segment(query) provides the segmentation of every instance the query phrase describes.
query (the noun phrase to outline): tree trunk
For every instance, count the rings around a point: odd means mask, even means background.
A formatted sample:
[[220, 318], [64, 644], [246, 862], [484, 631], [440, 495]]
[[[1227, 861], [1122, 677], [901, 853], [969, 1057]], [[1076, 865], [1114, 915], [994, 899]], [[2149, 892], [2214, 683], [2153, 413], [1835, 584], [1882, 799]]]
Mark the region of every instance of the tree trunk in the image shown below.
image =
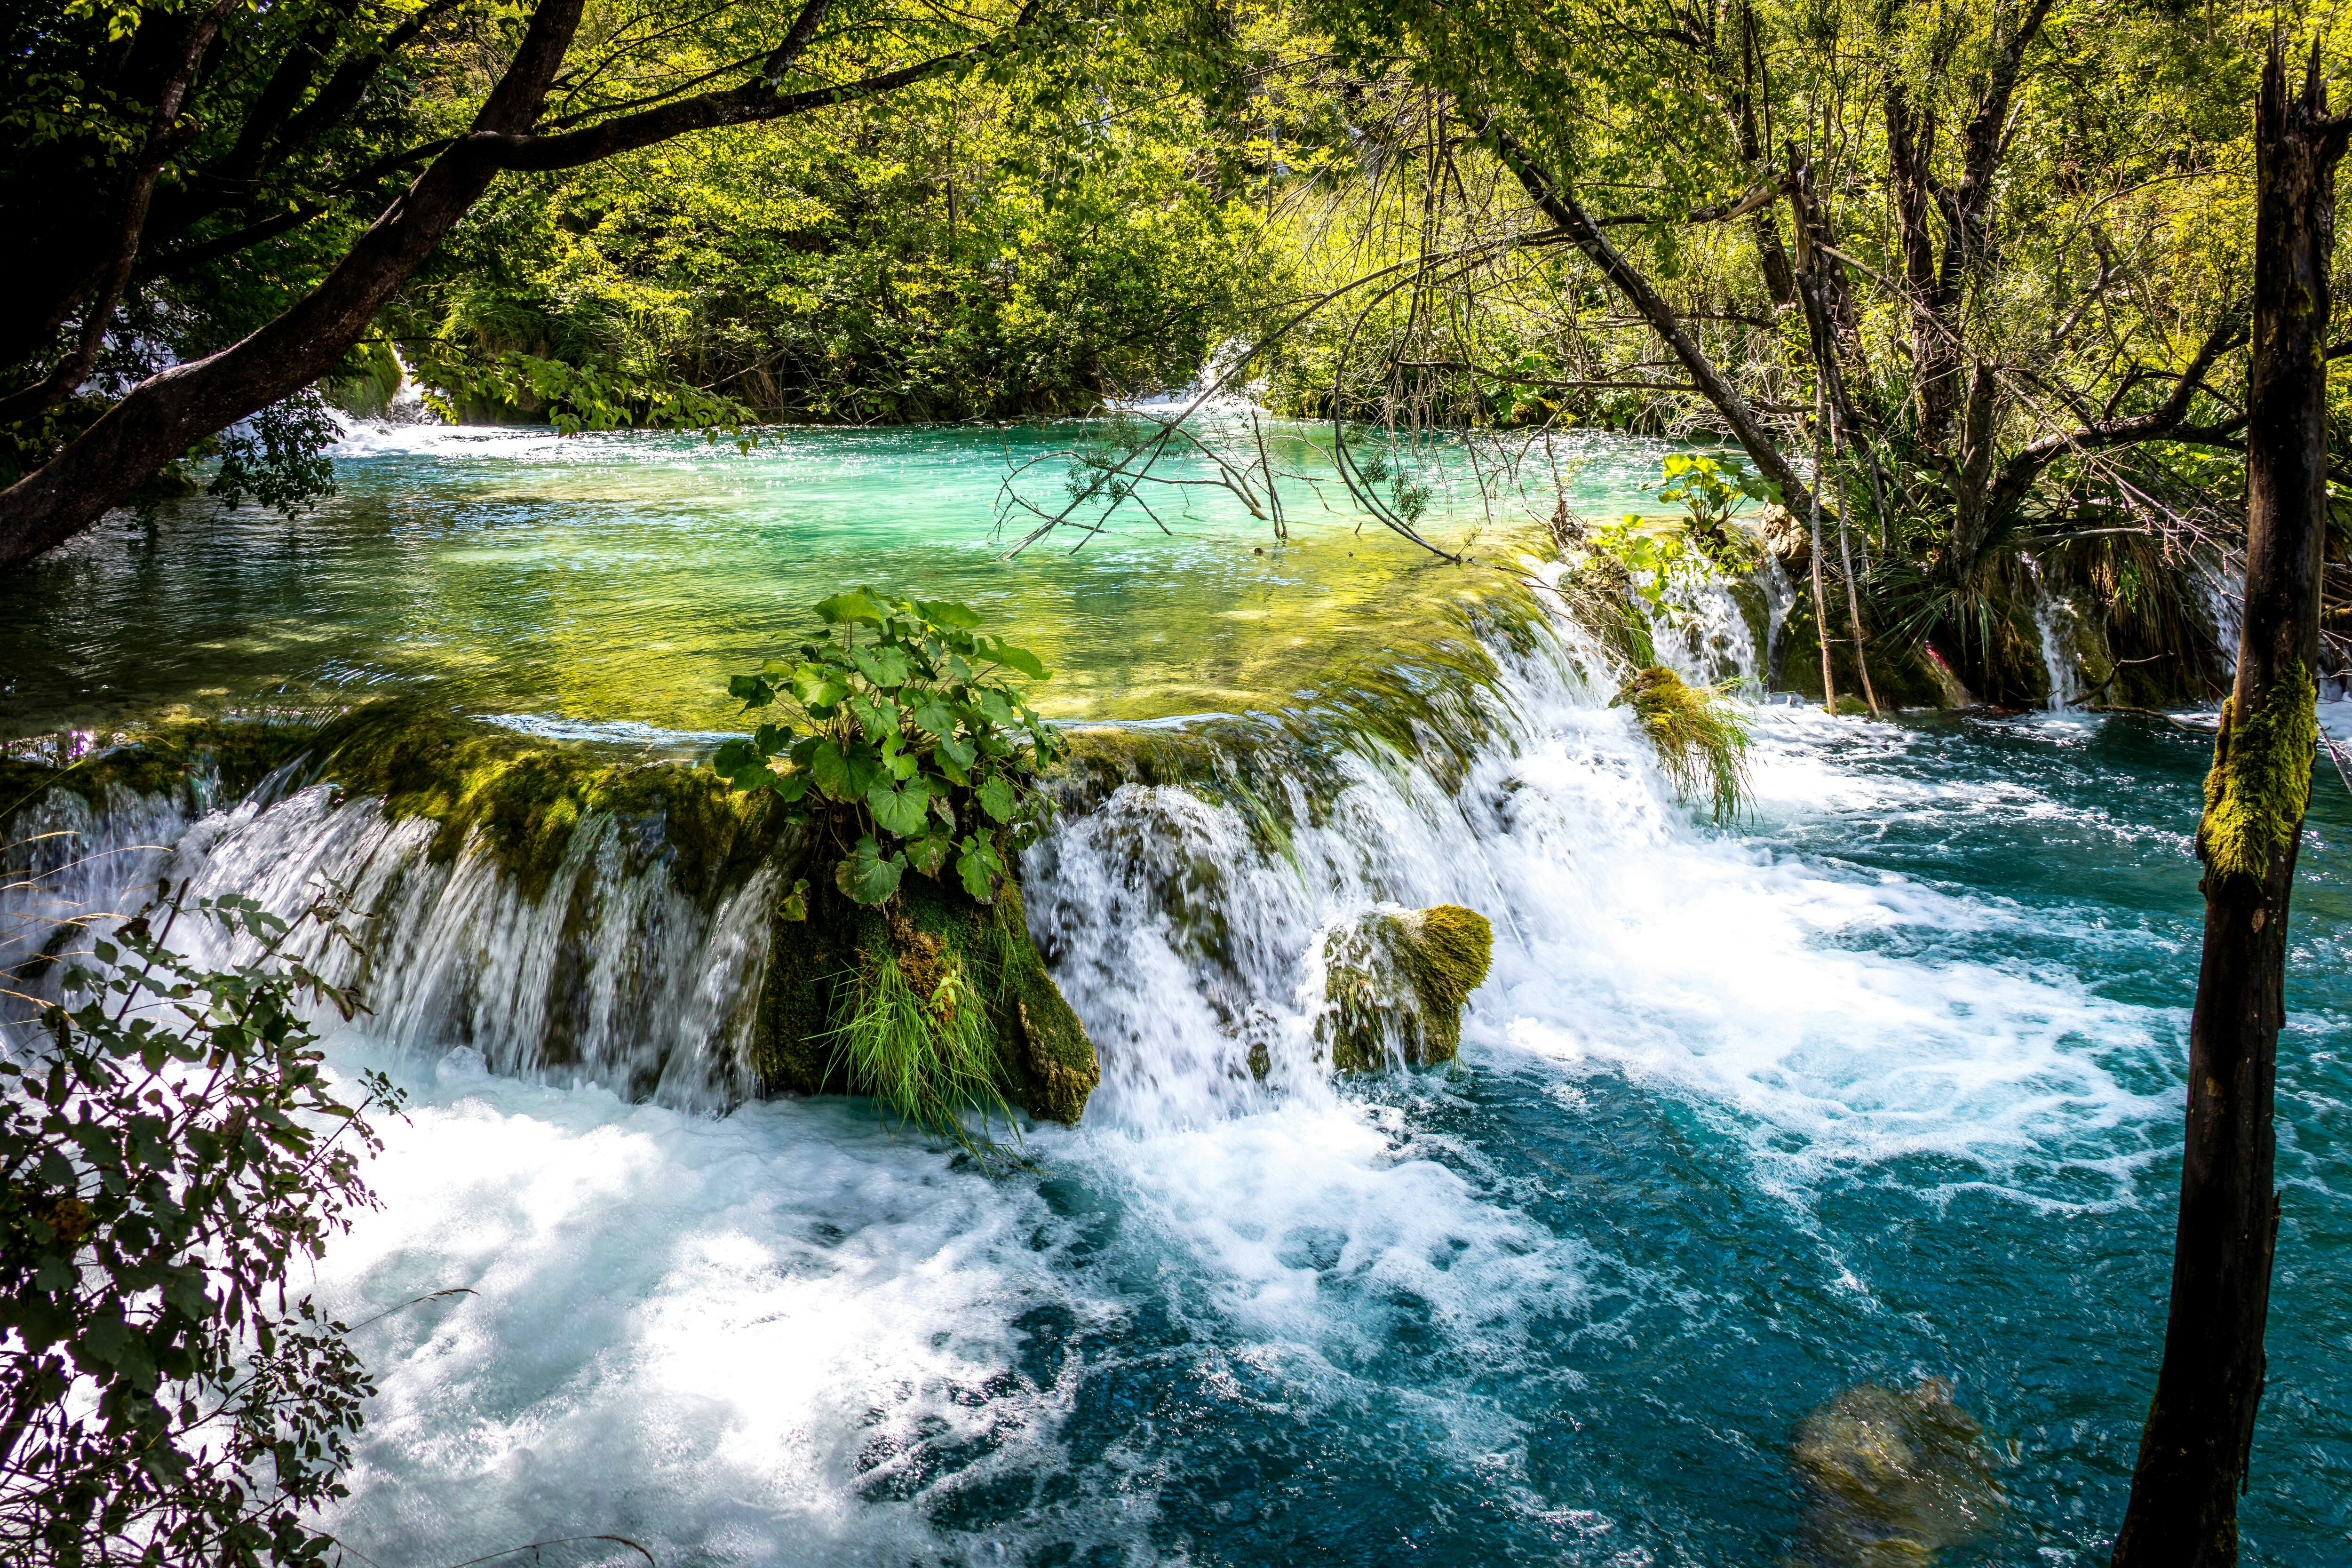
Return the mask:
[[2164, 1354], [2113, 1560], [2117, 1568], [2221, 1568], [2237, 1562], [2237, 1498], [2243, 1487], [2264, 1374], [2263, 1337], [2279, 1205], [2273, 1184], [2275, 1052], [2283, 1018], [2286, 924], [2293, 874], [2315, 759], [2320, 563], [2326, 513], [2325, 378], [2333, 232], [2333, 170], [2346, 145], [2347, 122], [2327, 117], [2315, 42], [2300, 97], [2289, 100], [2280, 41], [2274, 34], [2258, 104], [2255, 294], [2247, 448], [2248, 542], [2245, 607], [2236, 684], [2224, 710], [2196, 845], [2205, 867], [2206, 933], [2190, 1031], [2185, 1157]]
[[1814, 497], [1805, 482], [1800, 479], [1748, 403], [1685, 331], [1673, 309], [1637, 268], [1612, 246], [1572, 195], [1537, 163], [1528, 150], [1486, 114], [1465, 115], [1477, 132], [1490, 139], [1500, 158], [1538, 207], [1574, 244], [1649, 325], [1717, 409], [1764, 478], [1781, 488], [1783, 506], [1794, 516], [1811, 507]]
[[[309, 385], [333, 366], [392, 295], [488, 188], [499, 165], [463, 140], [421, 174], [316, 289], [267, 325], [228, 349], [148, 378], [43, 467], [0, 492], [0, 567], [13, 566], [58, 544], [131, 497], [142, 484], [195, 443]], [[583, 0], [541, 0], [515, 57], [473, 122], [478, 133], [512, 134], [531, 125], [576, 29]]]

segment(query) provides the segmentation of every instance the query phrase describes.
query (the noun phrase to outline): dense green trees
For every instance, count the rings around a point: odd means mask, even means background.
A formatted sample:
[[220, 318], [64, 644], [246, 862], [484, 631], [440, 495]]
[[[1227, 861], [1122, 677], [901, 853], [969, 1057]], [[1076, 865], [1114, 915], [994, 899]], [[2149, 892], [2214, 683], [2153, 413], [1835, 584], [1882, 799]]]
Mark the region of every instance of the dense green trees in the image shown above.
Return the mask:
[[2240, 549], [2252, 81], [2270, 12], [2049, 0], [1697, 0], [1636, 6], [1409, 0], [1067, 0], [950, 12], [881, 0], [682, 9], [664, 0], [497, 10], [470, 0], [310, 0], [261, 11], [182, 0], [137, 10], [74, 5], [14, 12], [0, 202], [38, 263], [0, 339], [0, 418], [17, 479], [0, 498], [0, 557], [43, 549], [228, 429], [227, 488], [286, 500], [307, 489], [301, 389], [322, 378], [362, 402], [385, 386], [394, 342], [453, 411], [582, 424], [950, 418], [1064, 412], [1182, 382], [1218, 349], [1287, 412], [1446, 427], [1604, 423], [1730, 437], [1802, 518], [1820, 476], [1832, 603], [1860, 607], [1865, 637], [1939, 646], [1983, 693], [2018, 695], [2041, 665], [2022, 605], [2059, 591], [2095, 609], [2119, 660], [2149, 659], [2175, 690], [2210, 679], [2206, 599]]

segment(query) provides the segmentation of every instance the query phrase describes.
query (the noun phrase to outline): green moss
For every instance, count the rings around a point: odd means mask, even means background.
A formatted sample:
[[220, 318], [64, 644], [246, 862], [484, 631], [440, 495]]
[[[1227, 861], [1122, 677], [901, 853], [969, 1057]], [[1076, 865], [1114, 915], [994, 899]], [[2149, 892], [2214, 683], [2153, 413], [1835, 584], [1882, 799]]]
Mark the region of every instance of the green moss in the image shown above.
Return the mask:
[[1452, 1060], [1459, 1050], [1462, 1008], [1486, 974], [1491, 957], [1491, 927], [1484, 915], [1458, 906], [1444, 905], [1403, 914], [1376, 912], [1326, 939], [1326, 1012], [1322, 1023], [1324, 1040], [1335, 1068], [1349, 1071], [1373, 1070], [1388, 1064], [1392, 1050], [1410, 1066], [1424, 1067]]
[[2307, 806], [2317, 742], [2315, 684], [2309, 671], [2297, 663], [2284, 672], [2255, 713], [2241, 720], [2225, 702], [2217, 736], [2214, 761], [2204, 785], [2204, 810], [2196, 846], [2210, 875], [2265, 878], [2276, 858], [2293, 846]]
[[1736, 816], [1749, 792], [1746, 756], [1748, 741], [1744, 721], [1729, 699], [1717, 689], [1689, 687], [1671, 669], [1654, 667], [1639, 671], [1616, 700], [1632, 702], [1639, 729], [1652, 743], [1662, 768], [1678, 795], [1686, 800], [1702, 794], [1709, 800], [1716, 821], [1722, 822]]
[[[988, 1092], [1040, 1118], [1075, 1125], [1099, 1078], [1099, 1063], [1078, 1019], [1055, 987], [1028, 931], [1018, 889], [1008, 882], [992, 905], [981, 905], [957, 887], [910, 875], [887, 911], [853, 905], [830, 888], [812, 890], [805, 920], [775, 920], [770, 964], [755, 1026], [751, 1062], [764, 1089], [793, 1093], [874, 1093], [895, 1109], [951, 1137], [959, 1135], [952, 1113], [938, 1113], [948, 1102], [987, 1110], [987, 1097], [973, 1098], [961, 1067], [982, 1045], [992, 1063]], [[920, 998], [933, 998], [951, 975], [950, 993], [971, 997], [971, 1009], [949, 1011], [955, 1026], [979, 1034], [945, 1037], [908, 1026], [899, 1028], [887, 1053], [869, 1054], [862, 1066], [838, 1048], [845, 1028], [892, 994], [891, 974]], [[936, 1066], [931, 1081], [966, 1083], [964, 1094], [908, 1095], [902, 1087], [925, 1079], [927, 1062]], [[898, 1064], [894, 1071], [873, 1070], [886, 1061]]]
[[439, 863], [477, 843], [534, 900], [542, 895], [583, 821], [604, 813], [636, 829], [623, 837], [635, 860], [664, 862], [679, 889], [700, 900], [740, 883], [770, 855], [781, 826], [768, 795], [738, 795], [709, 770], [672, 762], [605, 763], [583, 748], [540, 742], [493, 726], [453, 717], [422, 703], [396, 701], [356, 709], [323, 727], [313, 743], [313, 772], [350, 795], [381, 796], [386, 815], [395, 820], [422, 817], [437, 824], [427, 856]]

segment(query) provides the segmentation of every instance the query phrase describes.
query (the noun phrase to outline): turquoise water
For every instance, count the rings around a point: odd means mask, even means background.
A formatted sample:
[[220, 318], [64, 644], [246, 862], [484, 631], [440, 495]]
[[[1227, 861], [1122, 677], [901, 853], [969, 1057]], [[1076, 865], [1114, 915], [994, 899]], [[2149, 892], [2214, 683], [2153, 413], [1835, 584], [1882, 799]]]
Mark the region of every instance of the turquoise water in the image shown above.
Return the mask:
[[[1460, 732], [1376, 744], [1339, 723], [1222, 722], [1216, 787], [1126, 789], [1063, 822], [1026, 867], [1032, 924], [1100, 1051], [1106, 1077], [1078, 1130], [1033, 1129], [1036, 1173], [993, 1179], [838, 1100], [751, 1104], [724, 1116], [620, 1099], [593, 1082], [486, 1073], [481, 1031], [345, 1036], [335, 1060], [391, 1069], [416, 1096], [371, 1174], [383, 1203], [321, 1262], [318, 1289], [352, 1321], [446, 1286], [478, 1291], [383, 1319], [361, 1342], [382, 1385], [335, 1530], [380, 1564], [445, 1563], [547, 1538], [613, 1531], [646, 1542], [662, 1563], [1838, 1563], [1881, 1561], [1809, 1502], [1790, 1449], [1798, 1424], [1850, 1388], [1938, 1379], [1981, 1426], [1999, 1515], [1931, 1559], [1945, 1565], [2105, 1563], [2160, 1344], [2200, 909], [2189, 847], [2208, 742], [2142, 718], [1938, 716], [1875, 722], [1759, 707], [1756, 813], [1725, 832], [1675, 803], [1570, 627], [1493, 645], [1490, 679], [1430, 665], [1414, 711], [1457, 714]], [[111, 698], [15, 666], [14, 723], [64, 706], [402, 685], [546, 725], [703, 727], [703, 675], [787, 629], [813, 584], [843, 575], [956, 580], [1072, 670], [1064, 711], [1120, 718], [1281, 705], [1363, 644], [1475, 634], [1457, 569], [1381, 556], [1343, 528], [1260, 561], [1261, 531], [1204, 515], [1199, 535], [1008, 566], [989, 552], [981, 437], [812, 435], [748, 468], [675, 445], [457, 435], [458, 449], [352, 458], [335, 513], [192, 549], [192, 523], [52, 566], [88, 602], [5, 634], [130, 683]], [[2280, 1100], [2282, 1219], [2265, 1398], [2243, 1516], [2247, 1563], [2328, 1568], [2352, 1541], [2352, 804], [2322, 772], [2296, 895]], [[1496, 924], [1496, 968], [1471, 1005], [1462, 1072], [1329, 1081], [1308, 1058], [1320, 934], [1377, 902], [1480, 907]], [[290, 900], [314, 867], [383, 868], [404, 842], [322, 790], [224, 814], [184, 838], [183, 872]], [[384, 1018], [431, 984], [535, 962], [528, 912], [457, 880], [419, 907], [415, 953], [386, 952]], [[1656, 448], [1592, 447], [1593, 508], [1638, 493]], [[724, 929], [670, 934], [656, 963], [715, 968]], [[549, 1561], [631, 1562], [621, 1549], [574, 1543]], [[141, 613], [175, 630], [126, 648]]]
[[[565, 725], [645, 725], [697, 732], [727, 721], [726, 679], [808, 632], [807, 605], [856, 581], [971, 602], [1060, 672], [1041, 703], [1051, 712], [1140, 717], [1256, 706], [1307, 683], [1335, 647], [1407, 633], [1452, 600], [1494, 592], [1507, 549], [1469, 568], [1442, 563], [1357, 511], [1333, 480], [1321, 427], [1278, 427], [1272, 448], [1289, 524], [1288, 542], [1222, 489], [1199, 454], [1171, 458], [1156, 471], [1176, 481], [1110, 513], [1102, 534], [1061, 531], [1007, 559], [1035, 517], [1006, 501], [1004, 487], [1053, 512], [1068, 505], [1064, 458], [1088, 427], [1068, 425], [771, 433], [748, 455], [691, 437], [411, 426], [359, 429], [337, 458], [338, 493], [295, 521], [194, 500], [149, 525], [117, 521], [0, 586], [0, 737], [131, 722], [174, 704], [202, 710], [313, 705], [392, 690], [429, 690], [468, 710]], [[1455, 447], [1426, 453], [1433, 538], [1470, 555], [1528, 529], [1526, 503], [1485, 504]], [[1579, 506], [1655, 504], [1662, 443], [1562, 443]]]
[[[1549, 715], [1452, 802], [1421, 802], [1374, 779], [1296, 846], [1297, 874], [1253, 858], [1231, 820], [1166, 795], [1135, 795], [1066, 829], [1032, 874], [1033, 912], [1105, 1058], [1106, 1082], [1077, 1131], [1034, 1131], [1039, 1175], [994, 1180], [891, 1136], [852, 1102], [769, 1103], [711, 1119], [352, 1046], [407, 1076], [419, 1098], [377, 1173], [387, 1205], [327, 1260], [328, 1295], [357, 1313], [446, 1284], [482, 1292], [372, 1330], [384, 1386], [342, 1529], [380, 1562], [424, 1562], [593, 1527], [629, 1532], [667, 1563], [1843, 1563], [1880, 1561], [1816, 1521], [1790, 1456], [1797, 1424], [1853, 1385], [1941, 1379], [1978, 1421], [2003, 1503], [1988, 1531], [1916, 1562], [2103, 1564], [2125, 1493], [2160, 1337], [2198, 906], [2186, 847], [2204, 756], [2196, 738], [2130, 720], [1835, 721], [1786, 711], [1763, 718], [1760, 820], [1717, 837], [1612, 770], [1631, 756], [1607, 716]], [[2330, 784], [2315, 804], [2294, 938], [2294, 1025], [2282, 1045], [2280, 1246], [2267, 1394], [2242, 1520], [2250, 1564], [2338, 1564], [2352, 1521], [2351, 1316], [2348, 802]], [[1350, 906], [1370, 881], [1409, 901], [1470, 895], [1503, 915], [1496, 972], [1474, 1004], [1463, 1073], [1257, 1089], [1220, 1068], [1199, 996], [1237, 985], [1282, 1005], [1253, 953], [1281, 925]], [[1217, 910], [1214, 965], [1184, 945], [1181, 908]]]

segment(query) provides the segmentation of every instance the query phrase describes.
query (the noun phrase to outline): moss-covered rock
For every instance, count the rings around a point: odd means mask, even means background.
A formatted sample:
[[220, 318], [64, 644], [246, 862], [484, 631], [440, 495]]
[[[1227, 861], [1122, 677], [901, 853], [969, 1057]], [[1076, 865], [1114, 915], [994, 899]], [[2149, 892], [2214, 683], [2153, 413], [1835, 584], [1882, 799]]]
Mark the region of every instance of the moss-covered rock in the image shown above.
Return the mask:
[[1975, 1420], [1951, 1401], [1949, 1386], [1937, 1379], [1924, 1379], [1907, 1390], [1866, 1384], [1845, 1391], [1800, 1426], [1791, 1462], [1811, 1502], [1806, 1531], [1813, 1562], [1840, 1568], [1890, 1568], [1930, 1563], [1937, 1552], [1980, 1534], [1993, 1524], [2002, 1502]]
[[541, 897], [583, 819], [609, 814], [632, 830], [622, 836], [635, 860], [663, 863], [681, 890], [701, 901], [742, 882], [774, 853], [782, 826], [770, 795], [738, 795], [710, 770], [674, 762], [612, 761], [579, 745], [545, 742], [443, 712], [425, 703], [402, 700], [360, 707], [326, 724], [310, 742], [311, 776], [331, 782], [347, 795], [377, 795], [393, 820], [423, 817], [438, 825], [427, 853], [436, 862], [448, 860], [471, 844], [492, 856], [532, 900]]
[[[1002, 1098], [1039, 1118], [1075, 1125], [1100, 1077], [1099, 1064], [1083, 1026], [1055, 986], [1027, 930], [1019, 889], [1008, 881], [992, 904], [980, 904], [958, 887], [909, 875], [887, 910], [856, 906], [827, 887], [807, 892], [804, 919], [781, 908], [773, 921], [770, 965], [755, 1024], [751, 1062], [763, 1090], [798, 1094], [872, 1092], [880, 1086], [855, 1081], [839, 1044], [839, 1031], [886, 962], [918, 996], [929, 1000], [968, 994], [977, 1000]], [[912, 1030], [900, 1047], [910, 1053], [941, 1052], [940, 1020]]]
[[121, 795], [179, 797], [194, 807], [243, 795], [309, 745], [315, 731], [310, 726], [271, 722], [226, 722], [207, 719], [169, 719], [141, 733], [73, 757], [46, 748], [29, 747], [0, 755], [0, 833], [19, 810], [58, 788], [81, 798], [96, 810]]
[[1492, 931], [1485, 916], [1459, 906], [1441, 905], [1416, 911], [1375, 911], [1326, 938], [1326, 1009], [1319, 1026], [1322, 1042], [1335, 1068], [1345, 1071], [1374, 1070], [1399, 1059], [1410, 1067], [1424, 1067], [1453, 1060], [1459, 1048], [1462, 1008], [1486, 974], [1491, 958]]

